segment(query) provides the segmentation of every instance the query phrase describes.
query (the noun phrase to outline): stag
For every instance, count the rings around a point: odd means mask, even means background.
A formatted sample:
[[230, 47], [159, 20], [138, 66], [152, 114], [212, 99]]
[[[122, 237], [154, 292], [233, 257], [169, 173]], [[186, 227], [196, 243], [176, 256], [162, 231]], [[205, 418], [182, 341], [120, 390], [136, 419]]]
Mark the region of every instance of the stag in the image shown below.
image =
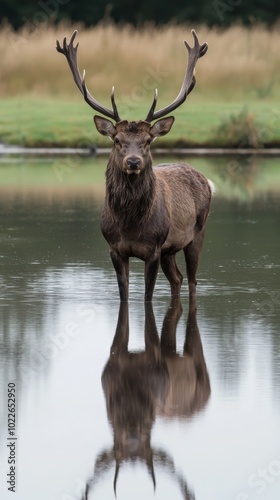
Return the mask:
[[179, 295], [183, 277], [177, 266], [175, 256], [178, 251], [183, 250], [185, 257], [190, 299], [196, 296], [196, 276], [212, 194], [212, 183], [189, 165], [177, 163], [153, 167], [150, 146], [157, 137], [166, 135], [173, 125], [174, 116], [165, 116], [180, 106], [197, 83], [194, 74], [197, 60], [205, 54], [208, 48], [207, 43], [200, 44], [196, 34], [193, 29], [194, 47], [185, 42], [188, 52], [188, 62], [183, 82], [179, 94], [173, 102], [160, 110], [156, 111], [158, 93], [156, 88], [153, 102], [145, 120], [135, 121], [121, 120], [115, 100], [113, 87], [111, 97], [112, 109], [103, 106], [89, 93], [85, 81], [85, 71], [81, 77], [77, 62], [77, 53], [78, 45], [73, 44], [78, 31], [74, 31], [68, 45], [65, 37], [62, 45], [57, 41], [56, 50], [65, 55], [75, 82], [88, 104], [96, 111], [107, 117], [94, 116], [95, 125], [99, 133], [109, 137], [114, 143], [110, 154], [106, 172], [106, 193], [101, 219], [101, 230], [110, 247], [110, 254], [117, 276], [120, 300], [128, 301], [129, 285], [129, 257], [137, 257], [145, 262], [145, 301], [151, 301], [160, 264], [170, 284], [172, 296]]

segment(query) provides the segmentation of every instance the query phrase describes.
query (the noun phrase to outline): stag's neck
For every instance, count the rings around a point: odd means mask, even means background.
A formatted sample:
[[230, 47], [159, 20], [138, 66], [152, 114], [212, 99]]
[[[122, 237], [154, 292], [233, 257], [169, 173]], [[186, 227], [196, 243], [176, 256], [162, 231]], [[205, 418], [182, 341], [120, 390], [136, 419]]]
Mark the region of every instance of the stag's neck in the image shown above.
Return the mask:
[[124, 226], [129, 227], [141, 222], [148, 220], [151, 207], [153, 203], [155, 192], [155, 178], [152, 167], [152, 160], [140, 174], [128, 174], [122, 171], [111, 162], [109, 162], [106, 172], [106, 198], [110, 209], [118, 221]]

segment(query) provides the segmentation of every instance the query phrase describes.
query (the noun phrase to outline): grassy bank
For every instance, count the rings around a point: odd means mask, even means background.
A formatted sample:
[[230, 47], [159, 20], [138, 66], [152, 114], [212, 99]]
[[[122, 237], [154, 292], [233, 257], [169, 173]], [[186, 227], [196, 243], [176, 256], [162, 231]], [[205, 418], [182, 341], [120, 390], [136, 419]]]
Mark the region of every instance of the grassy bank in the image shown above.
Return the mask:
[[[172, 146], [232, 146], [249, 145], [253, 147], [280, 145], [280, 71], [278, 51], [280, 36], [276, 29], [269, 31], [259, 25], [250, 29], [234, 27], [224, 31], [202, 27], [196, 27], [201, 42], [207, 40], [209, 44], [209, 52], [197, 65], [197, 85], [185, 104], [175, 112], [176, 121], [171, 132], [157, 144]], [[2, 55], [0, 89], [0, 142], [30, 146], [97, 144], [101, 146], [108, 146], [108, 140], [98, 135], [92, 123], [93, 112], [85, 103], [73, 81], [65, 59], [55, 51], [55, 41], [71, 34], [73, 27], [65, 26], [54, 27], [42, 26], [32, 34], [24, 30], [16, 34], [9, 27], [3, 27], [0, 33], [0, 45]], [[185, 38], [191, 42], [190, 27], [169, 26], [159, 29], [148, 26], [140, 31], [125, 26], [118, 29], [111, 25], [103, 24], [89, 30], [78, 30], [80, 69], [87, 68], [87, 84], [91, 92], [104, 104], [109, 105], [111, 86], [115, 85], [118, 104], [122, 118], [143, 119], [152, 101], [154, 87], [159, 89], [159, 108], [173, 100], [181, 85], [186, 63], [186, 50], [182, 42]]]
[[[218, 146], [229, 147], [233, 146], [238, 147], [246, 146], [257, 147], [280, 145], [280, 111], [273, 99], [259, 102], [253, 101], [244, 105], [244, 101], [200, 100], [196, 96], [174, 113], [176, 120], [170, 133], [154, 144], [162, 147], [203, 146], [213, 147]], [[99, 146], [110, 147], [112, 143], [109, 139], [98, 134], [92, 121], [93, 111], [81, 100], [60, 100], [48, 97], [43, 99], [26, 97], [8, 98], [0, 101], [1, 114], [0, 129], [0, 142], [30, 146], [70, 146], [87, 147], [94, 144]], [[148, 109], [145, 105], [138, 106], [135, 112], [131, 109], [130, 116], [134, 119], [140, 119]]]

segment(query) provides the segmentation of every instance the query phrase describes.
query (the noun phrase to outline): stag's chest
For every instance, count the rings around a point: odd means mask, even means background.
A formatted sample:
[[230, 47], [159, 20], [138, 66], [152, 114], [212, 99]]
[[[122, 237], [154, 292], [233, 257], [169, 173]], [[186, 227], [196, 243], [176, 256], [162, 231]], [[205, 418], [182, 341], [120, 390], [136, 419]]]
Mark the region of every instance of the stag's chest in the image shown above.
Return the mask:
[[159, 225], [158, 220], [152, 216], [146, 220], [138, 221], [137, 220], [132, 224], [128, 224], [120, 220], [120, 218], [115, 218], [105, 205], [102, 212], [101, 223], [101, 230], [111, 249], [113, 250], [123, 257], [136, 257], [142, 260], [146, 260], [150, 254], [154, 252], [155, 248], [161, 248], [167, 236], [169, 228], [168, 221], [163, 222]]

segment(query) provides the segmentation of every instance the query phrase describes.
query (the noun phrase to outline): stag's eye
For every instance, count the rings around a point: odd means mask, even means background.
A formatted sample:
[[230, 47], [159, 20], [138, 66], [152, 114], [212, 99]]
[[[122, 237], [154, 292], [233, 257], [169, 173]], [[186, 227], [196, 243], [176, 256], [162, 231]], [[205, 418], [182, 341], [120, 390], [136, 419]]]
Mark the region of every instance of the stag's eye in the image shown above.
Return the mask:
[[114, 142], [116, 145], [120, 144], [120, 141], [117, 137], [116, 139], [115, 137]]
[[151, 144], [152, 140], [150, 137], [149, 139], [147, 139], [146, 143], [148, 147], [150, 144]]

